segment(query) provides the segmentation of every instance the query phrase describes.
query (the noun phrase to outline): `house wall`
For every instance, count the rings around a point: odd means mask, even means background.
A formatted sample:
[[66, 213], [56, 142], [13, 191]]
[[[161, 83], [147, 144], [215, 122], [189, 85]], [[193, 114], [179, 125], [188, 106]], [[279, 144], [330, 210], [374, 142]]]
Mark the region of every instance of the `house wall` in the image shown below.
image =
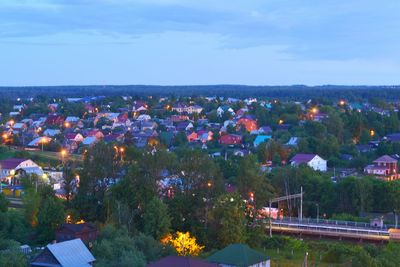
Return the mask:
[[307, 165], [314, 169], [319, 171], [326, 172], [327, 170], [327, 161], [318, 156], [316, 156], [310, 161], [309, 161]]

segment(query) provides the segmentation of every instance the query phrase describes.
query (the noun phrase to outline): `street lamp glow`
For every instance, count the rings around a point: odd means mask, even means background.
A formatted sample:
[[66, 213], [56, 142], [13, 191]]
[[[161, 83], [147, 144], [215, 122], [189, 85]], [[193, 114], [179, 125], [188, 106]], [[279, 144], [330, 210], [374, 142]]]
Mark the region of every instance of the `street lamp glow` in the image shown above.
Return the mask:
[[315, 107], [311, 109], [311, 111], [313, 114], [317, 114], [318, 113], [318, 109]]
[[370, 135], [371, 137], [375, 136], [375, 131], [371, 129], [370, 131]]

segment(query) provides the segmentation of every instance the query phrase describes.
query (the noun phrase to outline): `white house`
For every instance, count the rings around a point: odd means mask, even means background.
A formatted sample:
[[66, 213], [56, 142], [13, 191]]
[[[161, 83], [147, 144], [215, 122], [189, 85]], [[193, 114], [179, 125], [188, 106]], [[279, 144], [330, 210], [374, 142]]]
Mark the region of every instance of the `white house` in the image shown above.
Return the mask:
[[10, 158], [10, 159], [1, 160], [0, 163], [0, 178], [2, 179], [6, 179], [6, 178], [10, 180], [13, 176], [19, 173], [31, 174], [35, 174], [39, 176], [43, 176], [43, 171], [41, 167], [36, 164], [36, 163], [29, 159]]
[[317, 171], [326, 172], [327, 170], [327, 161], [323, 159], [319, 156], [316, 154], [296, 154], [290, 161], [292, 166], [296, 166], [296, 167], [302, 164], [305, 164]]

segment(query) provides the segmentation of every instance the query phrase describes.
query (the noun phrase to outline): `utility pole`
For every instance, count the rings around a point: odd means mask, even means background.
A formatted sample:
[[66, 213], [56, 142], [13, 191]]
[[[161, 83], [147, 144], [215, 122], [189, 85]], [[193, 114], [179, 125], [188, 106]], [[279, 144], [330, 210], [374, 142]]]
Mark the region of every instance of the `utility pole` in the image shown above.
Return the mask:
[[303, 188], [301, 185], [301, 191], [300, 195], [301, 193], [300, 204], [300, 214], [299, 218], [301, 222], [303, 218]]
[[272, 222], [271, 213], [271, 209], [272, 203], [270, 199], [269, 204], [269, 223], [270, 237], [272, 237]]
[[320, 204], [316, 203], [317, 211], [317, 224], [319, 221], [319, 205]]

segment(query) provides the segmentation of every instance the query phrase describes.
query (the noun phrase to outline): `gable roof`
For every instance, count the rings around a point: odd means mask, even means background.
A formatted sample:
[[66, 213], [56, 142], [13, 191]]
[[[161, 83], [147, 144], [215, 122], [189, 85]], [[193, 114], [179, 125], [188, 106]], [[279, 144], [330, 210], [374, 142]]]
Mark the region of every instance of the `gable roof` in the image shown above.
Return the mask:
[[376, 163], [383, 162], [386, 163], [397, 163], [397, 160], [387, 155], [384, 155], [380, 157], [373, 162]]
[[168, 256], [156, 262], [153, 262], [147, 265], [147, 267], [218, 267], [218, 265], [216, 264], [210, 263], [197, 259], [189, 257], [175, 256]]
[[91, 266], [88, 264], [96, 260], [84, 244], [80, 238], [76, 239], [48, 245], [47, 248], [53, 255], [62, 266], [75, 267], [87, 266]]
[[254, 145], [257, 146], [266, 141], [272, 138], [272, 136], [270, 135], [259, 135], [255, 138], [254, 143]]
[[81, 239], [76, 239], [53, 244], [49, 244], [40, 254], [35, 257], [31, 263], [31, 266], [67, 267], [92, 267], [91, 263], [95, 261], [95, 259], [91, 253], [84, 244]]
[[18, 165], [27, 160], [28, 159], [12, 158], [8, 158], [10, 159], [1, 160], [0, 163], [0, 167], [3, 169], [15, 169]]
[[244, 244], [232, 244], [227, 247], [217, 252], [211, 256], [207, 260], [210, 262], [221, 264], [231, 265], [241, 267], [245, 267], [257, 264], [266, 261], [270, 259], [269, 257], [257, 251], [252, 249], [248, 246]]
[[78, 233], [84, 231], [86, 227], [86, 230], [96, 230], [96, 228], [94, 225], [85, 222], [85, 223], [74, 224], [70, 223], [66, 223], [62, 224], [59, 230], [60, 230], [63, 228], [64, 228], [74, 233]]
[[294, 162], [298, 164], [305, 163], [307, 163], [313, 159], [318, 155], [314, 154], [296, 154], [291, 160], [291, 162]]

